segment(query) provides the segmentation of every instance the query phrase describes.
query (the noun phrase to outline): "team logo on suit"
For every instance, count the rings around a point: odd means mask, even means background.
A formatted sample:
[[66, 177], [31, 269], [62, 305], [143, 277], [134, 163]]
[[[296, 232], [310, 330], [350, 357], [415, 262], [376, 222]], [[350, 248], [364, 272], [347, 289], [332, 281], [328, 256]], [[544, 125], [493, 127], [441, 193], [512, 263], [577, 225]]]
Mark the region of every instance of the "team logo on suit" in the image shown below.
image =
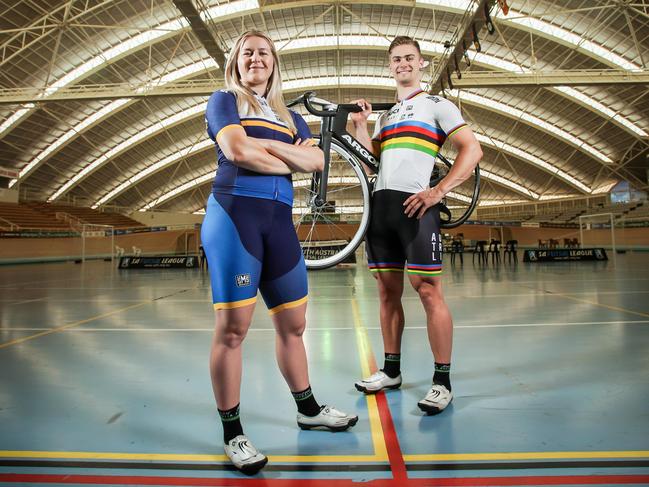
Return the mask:
[[237, 287], [243, 287], [251, 285], [251, 280], [250, 275], [251, 274], [248, 273], [244, 274], [239, 274], [235, 276], [235, 279]]

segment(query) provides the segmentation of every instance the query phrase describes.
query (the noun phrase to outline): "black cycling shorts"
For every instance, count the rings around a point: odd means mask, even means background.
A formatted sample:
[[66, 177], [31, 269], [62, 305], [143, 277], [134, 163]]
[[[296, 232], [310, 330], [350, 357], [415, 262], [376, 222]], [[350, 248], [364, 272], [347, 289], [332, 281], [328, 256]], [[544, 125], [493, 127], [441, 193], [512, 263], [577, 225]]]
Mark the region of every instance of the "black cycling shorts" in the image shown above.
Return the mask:
[[403, 204], [412, 193], [390, 190], [380, 190], [374, 193], [372, 201], [370, 225], [366, 237], [366, 246], [369, 270], [373, 272], [403, 272], [405, 263], [409, 274], [425, 276], [433, 276], [442, 274], [442, 261], [443, 247], [440, 230], [440, 218], [438, 205], [428, 209], [420, 220], [414, 216], [410, 218], [404, 213], [405, 208]]

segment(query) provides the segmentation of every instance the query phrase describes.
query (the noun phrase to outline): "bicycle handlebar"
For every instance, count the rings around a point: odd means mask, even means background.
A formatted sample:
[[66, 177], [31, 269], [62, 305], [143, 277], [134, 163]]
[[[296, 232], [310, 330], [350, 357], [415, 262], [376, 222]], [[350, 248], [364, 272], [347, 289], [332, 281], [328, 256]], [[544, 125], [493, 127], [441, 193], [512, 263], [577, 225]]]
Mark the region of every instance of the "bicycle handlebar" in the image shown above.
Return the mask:
[[[353, 112], [359, 112], [363, 110], [357, 104], [336, 104], [316, 97], [314, 91], [308, 91], [287, 103], [287, 107], [292, 107], [302, 102], [310, 113], [319, 117], [333, 117], [337, 111]], [[372, 104], [373, 111], [383, 111], [391, 109], [394, 105], [394, 103], [378, 103], [373, 105]], [[319, 105], [325, 109], [323, 110], [318, 110], [314, 105]]]

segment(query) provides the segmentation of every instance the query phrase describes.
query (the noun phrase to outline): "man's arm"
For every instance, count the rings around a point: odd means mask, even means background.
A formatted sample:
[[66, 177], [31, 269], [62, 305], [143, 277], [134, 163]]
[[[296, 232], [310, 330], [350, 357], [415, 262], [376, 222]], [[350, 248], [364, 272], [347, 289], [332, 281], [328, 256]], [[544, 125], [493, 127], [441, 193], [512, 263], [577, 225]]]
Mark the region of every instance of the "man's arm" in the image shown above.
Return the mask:
[[404, 212], [410, 217], [416, 215], [419, 220], [427, 209], [438, 203], [444, 198], [446, 194], [466, 180], [468, 179], [481, 159], [483, 154], [480, 145], [472, 131], [469, 127], [465, 127], [450, 137], [451, 142], [458, 152], [457, 156], [449, 172], [435, 187], [427, 189], [411, 196], [404, 203], [405, 208]]

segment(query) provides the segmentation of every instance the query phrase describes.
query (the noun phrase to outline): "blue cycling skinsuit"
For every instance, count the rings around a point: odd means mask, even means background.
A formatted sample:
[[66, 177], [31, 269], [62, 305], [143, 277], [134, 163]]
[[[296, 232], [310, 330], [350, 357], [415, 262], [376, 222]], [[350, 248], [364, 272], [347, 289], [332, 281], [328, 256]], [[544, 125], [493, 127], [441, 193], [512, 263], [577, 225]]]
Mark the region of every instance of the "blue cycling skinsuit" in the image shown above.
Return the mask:
[[299, 114], [291, 112], [298, 133], [292, 132], [286, 123], [280, 120], [263, 97], [256, 95], [263, 113], [247, 114], [239, 113], [234, 93], [223, 90], [213, 93], [208, 102], [206, 116], [208, 136], [216, 142], [218, 164], [201, 231], [201, 238], [208, 261], [215, 309], [230, 309], [245, 306], [256, 302], [258, 289], [271, 314], [306, 303], [308, 290], [305, 263], [292, 221], [293, 190], [291, 176], [261, 174], [238, 166], [227, 159], [217, 142], [218, 135], [236, 126], [243, 127], [248, 137], [277, 140], [291, 144], [298, 139], [306, 140], [313, 138], [307, 125]]

